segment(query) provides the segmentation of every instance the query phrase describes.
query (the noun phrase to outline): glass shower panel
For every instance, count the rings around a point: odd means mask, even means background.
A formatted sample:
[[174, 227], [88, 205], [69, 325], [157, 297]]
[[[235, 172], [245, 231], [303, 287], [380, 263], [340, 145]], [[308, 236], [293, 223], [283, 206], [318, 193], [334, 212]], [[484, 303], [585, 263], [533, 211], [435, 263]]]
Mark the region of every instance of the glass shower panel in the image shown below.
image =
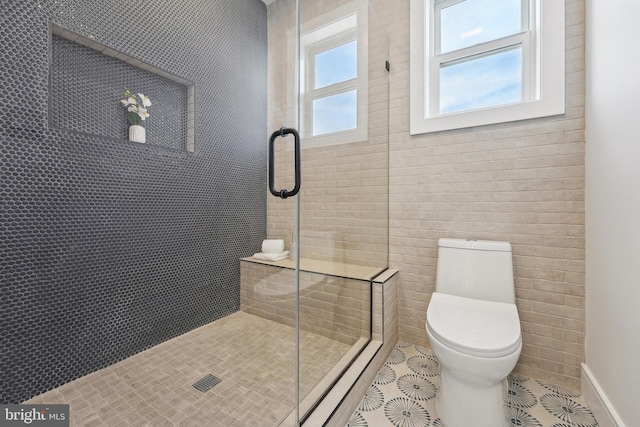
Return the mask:
[[[389, 40], [369, 1], [353, 0], [277, 0], [268, 6], [269, 79], [268, 132], [276, 135], [270, 167], [271, 193], [276, 196], [267, 198], [267, 229], [269, 238], [284, 239], [292, 257], [279, 263], [289, 269], [287, 280], [295, 280], [295, 297], [273, 306], [273, 313], [295, 313], [295, 318], [287, 318], [295, 327], [296, 349], [290, 375], [296, 378], [295, 410], [280, 424], [287, 427], [302, 422], [371, 339], [371, 279], [388, 267], [388, 60]], [[278, 131], [283, 128], [299, 130], [301, 156], [301, 187], [296, 196], [282, 197], [281, 189], [292, 190], [295, 185], [295, 145], [293, 135]], [[269, 291], [286, 288], [274, 282]], [[325, 102], [323, 101], [348, 98], [349, 102]], [[349, 126], [339, 125], [349, 118]], [[285, 279], [274, 276], [276, 281]]]
[[371, 313], [370, 286], [369, 281], [352, 279], [325, 274], [300, 271], [300, 338], [299, 355], [300, 373], [299, 394], [301, 419], [320, 400], [369, 340], [370, 336]]
[[[259, 270], [251, 274], [256, 296], [251, 299], [255, 306], [251, 312], [275, 322], [274, 329], [280, 331], [278, 337], [283, 344], [277, 353], [264, 353], [265, 382], [274, 397], [279, 396], [273, 402], [274, 407], [282, 409], [278, 414], [284, 414], [276, 422], [266, 419], [264, 425], [277, 425], [293, 427], [298, 425], [298, 290], [295, 263], [288, 259], [277, 263], [284, 266], [258, 266]], [[298, 129], [297, 102], [297, 0], [276, 0], [268, 5], [267, 37], [268, 49], [268, 79], [267, 83], [268, 97], [266, 138], [281, 128]], [[296, 196], [284, 198], [267, 196], [267, 239], [284, 239], [286, 250], [296, 252], [291, 243], [291, 238], [296, 232]], [[268, 171], [273, 174], [276, 189], [293, 189], [295, 185], [294, 162], [294, 134], [285, 134], [274, 139], [273, 167]], [[279, 360], [280, 371], [268, 370], [268, 365], [274, 363], [274, 359]], [[278, 389], [285, 389], [285, 393], [278, 393]]]
[[[307, 413], [340, 377], [371, 339], [371, 279], [385, 269], [388, 263], [388, 37], [368, 0], [298, 0], [299, 22], [299, 131], [301, 136], [302, 186], [296, 201], [299, 205], [298, 227], [299, 241], [299, 416], [302, 421]], [[323, 102], [328, 99], [348, 98], [349, 102]], [[345, 119], [349, 119], [349, 126], [343, 126]]]

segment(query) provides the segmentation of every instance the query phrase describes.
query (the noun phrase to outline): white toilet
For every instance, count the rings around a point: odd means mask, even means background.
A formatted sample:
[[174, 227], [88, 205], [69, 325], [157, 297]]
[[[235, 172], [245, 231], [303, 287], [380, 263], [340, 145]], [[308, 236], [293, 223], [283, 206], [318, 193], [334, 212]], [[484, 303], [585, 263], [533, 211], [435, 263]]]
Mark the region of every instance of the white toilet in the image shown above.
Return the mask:
[[522, 348], [520, 323], [515, 303], [515, 298], [511, 246], [508, 242], [449, 239], [439, 239], [436, 284], [436, 291], [432, 296], [427, 311], [426, 329], [432, 348], [440, 363], [441, 369], [441, 384], [436, 397], [437, 414], [447, 427], [493, 427], [508, 426], [503, 398], [506, 387], [506, 377], [516, 365]]

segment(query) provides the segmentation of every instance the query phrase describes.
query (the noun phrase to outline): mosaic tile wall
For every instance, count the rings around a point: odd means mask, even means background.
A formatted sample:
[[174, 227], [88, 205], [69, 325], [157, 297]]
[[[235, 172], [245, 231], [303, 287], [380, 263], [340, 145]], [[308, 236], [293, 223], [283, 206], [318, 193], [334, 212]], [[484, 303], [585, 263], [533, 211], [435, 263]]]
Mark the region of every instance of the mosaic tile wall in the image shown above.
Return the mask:
[[[260, 0], [190, 0], [186, 2], [138, 0], [133, 8], [126, 0], [2, 0], [0, 35], [0, 298], [0, 402], [18, 402], [123, 359], [163, 341], [239, 310], [239, 258], [256, 252], [266, 234], [266, 8]], [[50, 21], [196, 84], [196, 153], [175, 150], [48, 128], [48, 25]], [[91, 102], [96, 94], [88, 93], [79, 102]]]

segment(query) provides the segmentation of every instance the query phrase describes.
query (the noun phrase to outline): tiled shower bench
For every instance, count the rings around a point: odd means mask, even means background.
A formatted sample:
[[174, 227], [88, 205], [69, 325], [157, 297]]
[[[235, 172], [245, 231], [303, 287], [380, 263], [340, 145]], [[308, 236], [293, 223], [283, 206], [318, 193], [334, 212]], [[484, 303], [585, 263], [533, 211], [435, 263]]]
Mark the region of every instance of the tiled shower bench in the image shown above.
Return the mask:
[[[397, 315], [398, 275], [396, 270], [312, 259], [300, 258], [300, 303], [299, 320], [301, 329], [351, 345], [351, 349], [325, 378], [332, 382], [341, 372], [346, 371], [306, 421], [311, 425], [345, 425], [397, 341]], [[273, 262], [248, 257], [241, 259], [241, 311], [295, 327], [296, 322], [296, 301], [295, 263], [289, 259]], [[322, 382], [301, 402], [300, 413], [311, 407], [327, 388], [327, 384]]]

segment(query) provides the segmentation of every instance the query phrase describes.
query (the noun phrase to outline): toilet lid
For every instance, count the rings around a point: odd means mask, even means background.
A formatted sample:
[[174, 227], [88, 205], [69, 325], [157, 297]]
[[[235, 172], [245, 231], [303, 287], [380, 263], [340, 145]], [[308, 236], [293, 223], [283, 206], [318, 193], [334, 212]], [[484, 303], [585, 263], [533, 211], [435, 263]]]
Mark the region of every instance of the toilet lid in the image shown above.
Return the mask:
[[427, 312], [427, 327], [436, 339], [453, 349], [466, 354], [482, 357], [498, 357], [510, 354], [517, 350], [521, 342], [521, 334], [519, 318], [515, 304], [488, 301], [473, 299], [435, 292], [432, 296]]

